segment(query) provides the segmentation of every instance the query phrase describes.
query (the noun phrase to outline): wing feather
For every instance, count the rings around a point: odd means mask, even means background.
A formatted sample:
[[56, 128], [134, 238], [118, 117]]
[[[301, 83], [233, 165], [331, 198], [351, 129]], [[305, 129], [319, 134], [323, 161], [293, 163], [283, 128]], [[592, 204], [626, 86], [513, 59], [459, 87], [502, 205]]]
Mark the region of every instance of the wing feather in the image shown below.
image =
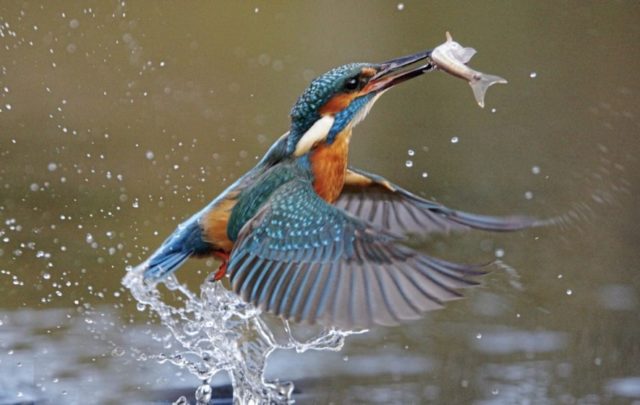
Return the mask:
[[427, 235], [433, 233], [446, 233], [452, 231], [467, 230], [471, 228], [489, 231], [512, 231], [542, 225], [544, 221], [538, 221], [531, 218], [519, 216], [497, 217], [468, 213], [451, 209], [437, 203], [419, 197], [379, 176], [354, 168], [349, 168], [345, 185], [341, 194], [334, 204], [349, 213], [371, 224], [398, 234], [408, 234]]
[[274, 292], [276, 284], [276, 280], [280, 279], [288, 263], [279, 261], [273, 270], [267, 273], [268, 277], [264, 285], [261, 289], [257, 298], [253, 303], [255, 305], [259, 305], [262, 309], [266, 309], [268, 303], [268, 299]]
[[295, 266], [295, 264], [292, 260], [287, 266], [278, 280], [273, 293], [270, 297], [265, 297], [265, 301], [269, 301], [266, 310], [273, 313], [278, 313], [278, 305], [284, 300], [285, 288], [284, 286], [289, 282], [291, 276], [292, 270]]
[[[244, 299], [283, 318], [295, 321], [317, 322], [343, 328], [367, 327], [373, 324], [395, 325], [402, 321], [418, 318], [423, 312], [441, 307], [444, 302], [461, 297], [458, 289], [477, 284], [469, 278], [483, 273], [478, 267], [455, 264], [429, 257], [402, 244], [402, 239], [328, 204], [315, 193], [309, 181], [296, 179], [286, 184], [272, 194], [271, 200], [241, 229], [228, 265], [232, 287]], [[385, 208], [377, 214], [391, 225], [395, 223], [392, 208]], [[369, 209], [373, 203], [364, 201], [359, 207]]]

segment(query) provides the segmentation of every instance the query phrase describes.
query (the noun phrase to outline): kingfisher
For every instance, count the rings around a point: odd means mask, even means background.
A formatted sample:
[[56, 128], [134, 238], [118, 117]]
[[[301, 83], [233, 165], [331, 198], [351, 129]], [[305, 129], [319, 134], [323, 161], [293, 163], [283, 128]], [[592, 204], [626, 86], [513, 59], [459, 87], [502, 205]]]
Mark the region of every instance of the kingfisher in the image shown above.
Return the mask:
[[393, 87], [435, 69], [428, 50], [381, 63], [352, 63], [337, 67], [314, 79], [298, 99], [290, 111], [290, 129], [276, 141], [256, 165], [202, 209], [180, 225], [147, 260], [137, 267], [147, 283], [156, 283], [175, 271], [188, 259], [194, 257], [215, 257], [222, 263], [210, 281], [229, 277], [231, 289], [245, 301], [284, 319], [345, 329], [367, 328], [373, 325], [396, 325], [403, 321], [418, 319], [427, 311], [441, 308], [445, 302], [461, 297], [459, 289], [479, 284], [476, 277], [486, 273], [484, 266], [460, 264], [433, 257], [407, 246], [409, 237], [457, 230], [512, 231], [530, 227], [534, 221], [520, 216], [498, 217], [466, 213], [422, 198], [379, 176], [349, 165], [348, 160], [349, 147], [354, 127], [364, 119], [380, 96]]

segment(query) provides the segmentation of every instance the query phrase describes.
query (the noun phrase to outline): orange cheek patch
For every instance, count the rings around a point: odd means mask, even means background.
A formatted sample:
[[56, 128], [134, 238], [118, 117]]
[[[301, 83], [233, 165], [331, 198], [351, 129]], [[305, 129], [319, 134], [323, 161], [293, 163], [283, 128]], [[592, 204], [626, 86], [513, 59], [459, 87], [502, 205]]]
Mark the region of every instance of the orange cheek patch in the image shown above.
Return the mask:
[[377, 70], [373, 68], [369, 67], [366, 67], [361, 70], [361, 71], [364, 76], [369, 77], [369, 78], [375, 76], [373, 75], [377, 74]]
[[324, 106], [319, 109], [320, 115], [325, 115], [329, 114], [334, 115], [346, 108], [357, 95], [356, 93], [342, 93], [336, 95], [329, 100]]

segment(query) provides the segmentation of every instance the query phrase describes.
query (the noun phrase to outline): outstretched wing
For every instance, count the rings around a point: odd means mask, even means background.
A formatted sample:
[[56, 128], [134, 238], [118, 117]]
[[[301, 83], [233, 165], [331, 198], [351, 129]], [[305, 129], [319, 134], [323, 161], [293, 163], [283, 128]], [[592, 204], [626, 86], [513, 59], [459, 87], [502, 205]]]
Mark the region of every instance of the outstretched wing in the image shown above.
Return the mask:
[[371, 224], [399, 234], [413, 234], [424, 235], [436, 232], [448, 232], [454, 230], [465, 230], [472, 228], [490, 231], [512, 231], [538, 225], [538, 221], [530, 218], [519, 216], [498, 217], [481, 215], [454, 210], [437, 203], [421, 198], [377, 175], [353, 168], [349, 168], [344, 188], [334, 205]]
[[460, 297], [456, 289], [476, 284], [469, 276], [484, 274], [479, 267], [460, 265], [429, 257], [402, 245], [398, 237], [370, 225], [325, 202], [314, 192], [310, 183], [304, 180], [293, 180], [276, 191], [268, 202], [242, 229], [231, 256], [228, 266], [232, 288], [245, 300], [265, 310], [289, 320], [315, 322], [344, 328], [367, 327], [372, 324], [393, 325], [405, 320], [418, 318], [423, 312], [441, 307], [443, 302]]

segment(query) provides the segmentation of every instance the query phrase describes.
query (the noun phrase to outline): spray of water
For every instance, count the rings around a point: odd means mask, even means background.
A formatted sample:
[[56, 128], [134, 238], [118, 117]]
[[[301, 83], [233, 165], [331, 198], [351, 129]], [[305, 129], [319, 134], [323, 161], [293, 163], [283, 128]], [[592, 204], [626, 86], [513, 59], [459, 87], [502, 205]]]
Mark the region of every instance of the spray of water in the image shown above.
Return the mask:
[[142, 311], [149, 310], [158, 316], [161, 323], [169, 329], [171, 335], [156, 338], [163, 341], [166, 351], [154, 357], [162, 363], [169, 362], [187, 370], [205, 383], [196, 390], [197, 403], [207, 404], [211, 396], [211, 390], [208, 383], [214, 375], [222, 371], [228, 372], [233, 387], [235, 403], [258, 404], [272, 404], [291, 403], [294, 383], [270, 381], [265, 380], [264, 373], [268, 357], [277, 349], [294, 350], [300, 353], [309, 350], [325, 350], [340, 351], [347, 335], [365, 331], [345, 331], [334, 329], [323, 330], [317, 335], [305, 340], [298, 340], [287, 322], [283, 320], [281, 330], [272, 330], [261, 316], [260, 310], [245, 302], [218, 282], [206, 282], [201, 285], [199, 295], [190, 290], [172, 275], [163, 282], [166, 289], [160, 289], [160, 284], [147, 284], [137, 269], [128, 268], [123, 283], [138, 302], [138, 309]]

